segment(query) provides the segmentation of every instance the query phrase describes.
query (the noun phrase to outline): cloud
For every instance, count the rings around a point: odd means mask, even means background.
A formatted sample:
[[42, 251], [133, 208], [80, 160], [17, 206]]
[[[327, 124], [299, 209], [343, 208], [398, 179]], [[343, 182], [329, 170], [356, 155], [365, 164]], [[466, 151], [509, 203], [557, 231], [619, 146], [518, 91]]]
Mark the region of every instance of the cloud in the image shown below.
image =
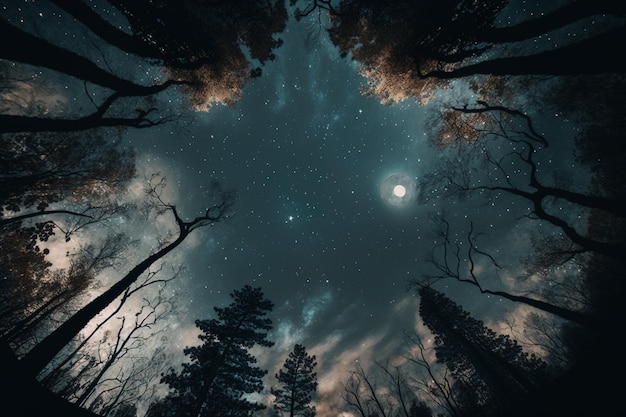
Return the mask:
[[[318, 385], [317, 416], [321, 417], [352, 416], [342, 397], [343, 384], [350, 372], [358, 365], [367, 371], [376, 361], [384, 361], [388, 358], [395, 362], [401, 359], [401, 354], [405, 353], [402, 341], [404, 336], [399, 325], [405, 324], [407, 331], [415, 329], [421, 333], [424, 329], [423, 325], [416, 322], [419, 318], [417, 311], [417, 297], [407, 296], [397, 302], [381, 322], [372, 321], [370, 326], [365, 326], [359, 329], [354, 322], [346, 323], [340, 318], [334, 321], [343, 323], [349, 327], [336, 328], [308, 350], [312, 354], [316, 355], [318, 362]], [[359, 338], [359, 331], [363, 332]]]
[[285, 321], [281, 321], [277, 328], [275, 337], [276, 341], [275, 349], [282, 351], [290, 351], [295, 344], [299, 342], [302, 338], [303, 333], [301, 328], [295, 326], [294, 323], [288, 320], [283, 320]]
[[321, 312], [328, 308], [333, 298], [332, 293], [328, 290], [323, 290], [321, 293], [315, 296], [308, 299], [304, 306], [301, 314], [303, 326], [308, 327], [314, 323]]

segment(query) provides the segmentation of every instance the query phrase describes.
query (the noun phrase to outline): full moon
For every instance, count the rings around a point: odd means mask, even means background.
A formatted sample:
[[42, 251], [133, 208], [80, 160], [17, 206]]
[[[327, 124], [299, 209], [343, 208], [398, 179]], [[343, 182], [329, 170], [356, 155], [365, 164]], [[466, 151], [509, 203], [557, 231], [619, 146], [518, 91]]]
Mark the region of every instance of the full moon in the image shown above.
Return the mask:
[[398, 197], [402, 197], [405, 196], [406, 192], [406, 188], [404, 186], [400, 185], [396, 185], [393, 190], [394, 195]]
[[415, 200], [416, 192], [416, 187], [414, 179], [403, 173], [396, 173], [386, 177], [380, 185], [380, 195], [382, 200], [389, 206], [400, 208], [405, 207]]

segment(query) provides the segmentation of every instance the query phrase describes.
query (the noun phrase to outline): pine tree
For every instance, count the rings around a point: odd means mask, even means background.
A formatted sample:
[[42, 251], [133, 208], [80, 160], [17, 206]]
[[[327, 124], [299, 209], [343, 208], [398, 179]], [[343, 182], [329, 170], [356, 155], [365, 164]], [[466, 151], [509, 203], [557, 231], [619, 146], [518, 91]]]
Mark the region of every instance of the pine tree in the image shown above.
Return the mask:
[[475, 400], [473, 406], [484, 404], [493, 404], [510, 405], [535, 392], [543, 374], [546, 363], [533, 355], [528, 355], [516, 341], [505, 335], [498, 335], [484, 325], [482, 321], [473, 318], [457, 304], [443, 294], [429, 287], [425, 286], [420, 288], [420, 314], [425, 324], [435, 336], [435, 348], [438, 361], [446, 364], [457, 381], [457, 388], [466, 387], [462, 392], [467, 406], [470, 399], [465, 395], [470, 389]]
[[175, 416], [204, 417], [233, 416], [250, 416], [255, 411], [266, 408], [263, 404], [252, 402], [244, 395], [261, 392], [263, 388], [262, 379], [268, 372], [255, 366], [256, 358], [250, 354], [249, 350], [256, 346], [271, 347], [274, 343], [267, 339], [267, 331], [272, 328], [272, 320], [264, 316], [273, 309], [273, 303], [265, 298], [260, 288], [253, 288], [247, 285], [240, 290], [235, 290], [231, 295], [234, 301], [226, 308], [214, 308], [218, 318], [207, 320], [197, 320], [196, 325], [202, 332], [198, 337], [204, 344], [187, 348], [183, 351], [190, 359], [190, 363], [183, 363], [181, 374], [176, 374], [174, 370], [163, 376], [162, 381], [168, 384], [172, 390], [170, 402], [176, 409]]
[[289, 417], [299, 416], [308, 417], [313, 417], [316, 411], [314, 406], [310, 405], [312, 399], [311, 395], [317, 388], [316, 373], [313, 371], [317, 364], [315, 356], [310, 356], [303, 345], [296, 344], [293, 350], [286, 359], [282, 369], [275, 376], [281, 385], [279, 389], [271, 389], [271, 393], [275, 396], [274, 405], [274, 409], [283, 413], [288, 413]]

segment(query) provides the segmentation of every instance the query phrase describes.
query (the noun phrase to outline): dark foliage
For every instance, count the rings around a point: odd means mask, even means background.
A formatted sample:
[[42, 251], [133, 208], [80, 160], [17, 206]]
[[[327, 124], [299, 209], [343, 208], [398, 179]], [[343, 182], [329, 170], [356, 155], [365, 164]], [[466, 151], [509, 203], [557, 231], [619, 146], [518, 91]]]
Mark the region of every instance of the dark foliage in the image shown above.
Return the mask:
[[311, 394], [315, 392], [317, 388], [316, 372], [314, 370], [317, 364], [315, 356], [310, 356], [303, 345], [296, 344], [285, 361], [283, 367], [275, 377], [281, 385], [276, 389], [272, 388], [271, 393], [275, 396], [274, 403], [274, 409], [291, 417], [297, 416], [312, 417], [315, 415], [315, 407], [310, 405], [312, 398]]
[[[201, 332], [199, 338], [202, 342], [200, 346], [186, 347], [184, 352], [191, 362], [182, 364], [182, 370], [179, 374], [172, 369], [168, 374], [164, 375], [162, 381], [171, 387], [171, 395], [163, 401], [170, 404], [168, 414], [175, 410], [177, 416], [249, 416], [256, 411], [263, 409], [265, 405], [248, 400], [244, 395], [261, 392], [263, 388], [262, 379], [268, 372], [255, 366], [256, 358], [248, 351], [256, 346], [271, 347], [274, 343], [267, 339], [267, 331], [272, 328], [271, 319], [265, 317], [273, 308], [273, 303], [265, 298], [261, 289], [245, 286], [231, 294], [233, 301], [227, 308], [214, 308], [218, 318], [206, 320], [197, 320], [196, 325]], [[157, 410], [153, 410], [151, 416], [157, 416]]]
[[459, 398], [465, 409], [473, 409], [491, 412], [514, 403], [519, 403], [538, 392], [541, 385], [545, 380], [545, 363], [537, 357], [527, 354], [517, 342], [506, 335], [499, 335], [487, 327], [480, 321], [473, 318], [457, 304], [443, 294], [428, 286], [424, 286], [419, 289], [420, 301], [420, 314], [425, 324], [435, 336], [435, 347], [438, 362], [445, 363], [456, 380]]

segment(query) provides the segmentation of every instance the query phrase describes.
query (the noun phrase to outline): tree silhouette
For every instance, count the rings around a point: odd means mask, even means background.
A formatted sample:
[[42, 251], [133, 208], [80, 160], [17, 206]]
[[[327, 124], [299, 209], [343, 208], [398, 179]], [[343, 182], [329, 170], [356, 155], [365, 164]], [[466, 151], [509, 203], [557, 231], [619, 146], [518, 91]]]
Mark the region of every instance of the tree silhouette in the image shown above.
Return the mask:
[[[626, 110], [626, 104], [618, 98], [626, 92], [626, 75], [612, 77], [600, 76], [586, 76], [564, 77], [551, 89], [546, 98], [550, 110], [555, 110], [578, 125], [579, 129], [575, 139], [577, 147], [580, 151], [578, 155], [578, 161], [591, 169], [594, 175], [594, 186], [599, 192], [612, 197], [618, 197], [626, 194], [626, 185], [622, 179], [626, 174], [626, 152], [623, 146], [622, 135], [626, 125], [623, 115]], [[594, 102], [594, 106], [584, 106], [584, 103]]]
[[[62, 392], [61, 385], [68, 385], [68, 380], [74, 380], [78, 388], [72, 391], [72, 396], [79, 392], [85, 384], [82, 380], [95, 381], [97, 377], [89, 374], [84, 375], [85, 368], [84, 363], [89, 361], [89, 367], [93, 368], [104, 363], [95, 363], [89, 348], [94, 346], [93, 339], [96, 334], [109, 326], [113, 327], [112, 321], [123, 313], [122, 308], [128, 305], [134, 294], [145, 292], [148, 287], [152, 288], [158, 285], [157, 294], [153, 299], [143, 298], [144, 304], [138, 315], [135, 311], [134, 321], [137, 326], [141, 313], [145, 313], [141, 319], [143, 323], [130, 332], [129, 337], [133, 333], [140, 330], [139, 327], [147, 327], [152, 329], [151, 337], [163, 331], [155, 328], [156, 320], [151, 323], [152, 319], [162, 318], [173, 308], [170, 300], [164, 302], [163, 293], [167, 283], [177, 277], [178, 273], [170, 278], [156, 278], [158, 274], [162, 272], [162, 268], [146, 272], [133, 288], [128, 288], [120, 298], [117, 306], [85, 335], [79, 343], [72, 347], [72, 351], [66, 354], [64, 359], [54, 363], [54, 367], [47, 369], [45, 375], [40, 379], [41, 383], [52, 391]], [[119, 390], [116, 400], [124, 399], [123, 389]], [[133, 367], [133, 376], [128, 378], [137, 378], [137, 368]], [[129, 382], [125, 380], [119, 383], [128, 389]], [[143, 340], [136, 339], [133, 344], [143, 345]], [[111, 392], [116, 389], [108, 387]], [[125, 355], [131, 349], [126, 349]], [[84, 369], [77, 370], [80, 366]], [[161, 372], [156, 372], [156, 377]], [[123, 314], [121, 319], [125, 320]]]
[[33, 232], [36, 227], [22, 228], [16, 225], [11, 225], [2, 229], [2, 239], [0, 239], [0, 272], [3, 278], [0, 284], [0, 336], [4, 342], [15, 342], [22, 335], [32, 336], [31, 331], [35, 327], [38, 320], [64, 303], [87, 285], [92, 276], [82, 276], [74, 280], [62, 272], [53, 275], [49, 269], [53, 264], [46, 259], [48, 248], [40, 249], [37, 239], [37, 234]]
[[[139, 128], [151, 127], [169, 121], [170, 117], [161, 117], [152, 115], [157, 111], [157, 107], [150, 107], [146, 110], [141, 109], [158, 94], [175, 85], [188, 85], [192, 81], [170, 79], [149, 85], [142, 85], [128, 78], [122, 77], [102, 68], [87, 58], [69, 50], [60, 47], [18, 28], [0, 19], [0, 33], [3, 37], [15, 39], [15, 42], [5, 43], [0, 49], [0, 57], [15, 62], [48, 69], [65, 74], [85, 83], [86, 98], [95, 110], [81, 116], [49, 117], [50, 107], [42, 114], [0, 114], [1, 132], [80, 131], [100, 127], [125, 126]], [[87, 82], [105, 88], [104, 96], [98, 104], [87, 90]], [[135, 106], [138, 110], [135, 117], [125, 117], [119, 115], [127, 111], [129, 98], [144, 100]], [[76, 114], [77, 105], [72, 110]]]
[[[152, 52], [150, 58], [161, 59], [167, 68], [193, 69], [203, 65], [230, 59], [229, 55], [242, 55], [243, 48], [247, 48], [252, 59], [258, 60], [262, 63], [274, 58], [273, 51], [281, 45], [282, 41], [273, 37], [284, 30], [287, 17], [284, 1], [276, 0], [265, 1], [255, 0], [248, 0], [233, 2], [225, 0], [211, 1], [163, 1], [156, 5], [148, 0], [143, 0], [131, 3], [119, 0], [110, 1], [128, 19], [132, 32], [132, 39], [138, 39], [147, 44], [158, 45], [159, 49], [139, 49], [136, 53]], [[116, 47], [129, 48], [125, 42], [116, 42]], [[71, 2], [54, 0], [58, 4]]]
[[459, 406], [456, 400], [451, 379], [447, 368], [437, 370], [435, 364], [427, 358], [427, 353], [430, 349], [425, 346], [420, 335], [416, 332], [412, 334], [405, 333], [405, 337], [409, 345], [410, 354], [403, 356], [407, 361], [417, 367], [417, 372], [413, 372], [412, 380], [412, 386], [416, 387], [418, 390], [427, 394], [433, 402], [443, 409], [451, 416], [456, 417], [460, 415]]
[[324, 11], [332, 15], [336, 13], [336, 11], [333, 5], [331, 0], [306, 0], [303, 2], [300, 0], [290, 0], [290, 5], [293, 6], [299, 3], [307, 3], [305, 7], [302, 10], [298, 5], [294, 12], [294, 16], [298, 21], [308, 16], [317, 10], [319, 19]]
[[271, 389], [271, 393], [275, 396], [274, 403], [274, 409], [291, 417], [297, 416], [312, 417], [315, 415], [315, 406], [310, 405], [312, 399], [311, 394], [315, 392], [317, 388], [316, 372], [314, 370], [317, 364], [315, 356], [310, 356], [303, 345], [296, 344], [285, 361], [282, 369], [275, 375], [282, 388]]
[[[143, 303], [131, 319], [131, 323], [127, 324], [127, 317], [123, 316], [119, 319], [121, 323], [113, 336], [108, 330], [107, 334], [112, 340], [104, 340], [100, 343], [107, 346], [98, 347], [100, 362], [96, 375], [90, 377], [88, 383], [84, 384], [82, 391], [78, 397], [76, 403], [84, 407], [91, 398], [90, 409], [94, 409], [94, 405], [104, 401], [105, 397], [112, 397], [117, 401], [122, 395], [127, 381], [113, 377], [106, 381], [105, 376], [110, 373], [110, 369], [125, 358], [133, 356], [133, 352], [139, 351], [144, 348], [149, 339], [164, 331], [164, 329], [156, 330], [157, 325], [173, 312], [172, 300], [168, 300], [164, 295], [164, 287], [160, 287], [156, 295], [151, 298], [144, 297]], [[104, 403], [100, 408], [107, 408], [113, 405]], [[92, 399], [96, 395], [96, 401]]]
[[191, 233], [197, 229], [209, 226], [225, 219], [233, 203], [233, 196], [231, 192], [224, 191], [218, 183], [214, 182], [212, 186], [214, 200], [204, 213], [190, 221], [183, 220], [179, 215], [175, 206], [161, 201], [158, 189], [152, 189], [161, 203], [161, 210], [171, 213], [178, 227], [178, 236], [163, 247], [139, 263], [132, 269], [119, 281], [102, 294], [91, 301], [63, 323], [26, 354], [20, 361], [25, 373], [35, 377], [54, 357], [65, 346], [100, 312], [108, 306], [142, 275], [150, 266], [180, 245]]
[[[253, 68], [254, 60], [261, 65], [274, 58], [273, 51], [283, 43], [274, 36], [284, 30], [287, 14], [283, 1], [209, 2], [138, 1], [132, 3], [117, 1], [110, 2], [126, 19], [131, 33], [113, 25], [94, 8], [78, 0], [56, 0], [51, 2], [65, 12], [59, 15], [77, 19], [86, 33], [74, 33], [75, 39], [84, 38], [91, 42], [90, 47], [60, 46], [52, 39], [42, 39], [36, 28], [11, 23], [10, 14], [0, 20], [0, 35], [13, 41], [0, 45], [0, 57], [6, 60], [52, 70], [84, 83], [85, 101], [95, 110], [85, 110], [78, 116], [49, 117], [50, 108], [36, 114], [0, 114], [0, 131], [9, 132], [34, 131], [76, 131], [105, 126], [117, 126], [145, 128], [171, 121], [171, 117], [159, 115], [155, 102], [155, 96], [173, 86], [179, 86], [193, 108], [205, 110], [215, 102], [231, 104], [238, 100], [244, 85], [251, 77], [261, 75], [260, 67]], [[124, 75], [107, 62], [102, 66], [102, 55], [85, 52], [94, 50], [93, 45], [96, 51], [126, 61], [130, 59], [162, 74], [151, 76], [151, 84], [137, 78], [146, 74]], [[36, 13], [29, 7], [21, 9], [21, 19], [28, 19], [28, 13]], [[24, 86], [37, 80], [22, 80]], [[53, 5], [52, 14], [57, 11]]]
[[[123, 212], [127, 207], [118, 205], [117, 200], [135, 174], [135, 155], [133, 150], [122, 147], [117, 140], [108, 140], [93, 132], [85, 136], [69, 133], [55, 135], [47, 133], [3, 135], [0, 139], [4, 152], [0, 156], [0, 164], [3, 168], [0, 178], [0, 219], [2, 258], [4, 301], [0, 311], [1, 335], [22, 349], [31, 344], [25, 342], [24, 336], [33, 337], [36, 329], [56, 311], [65, 307], [82, 292], [95, 275], [97, 261], [90, 259], [74, 260], [66, 271], [58, 270], [51, 274], [47, 269], [53, 265], [45, 259], [50, 252], [46, 245], [58, 231], [67, 243], [75, 233], [93, 224], [102, 222]], [[14, 343], [21, 339], [22, 343]]]
[[74, 133], [56, 134], [45, 133], [4, 135], [0, 138], [0, 145], [4, 151], [0, 155], [0, 164], [3, 168], [0, 178], [0, 218], [5, 217], [7, 211], [14, 213], [34, 208], [38, 211], [43, 211], [52, 204], [63, 200], [80, 202], [84, 199], [90, 202], [92, 206], [104, 205], [108, 197], [122, 191], [135, 174], [135, 150], [122, 147], [118, 141], [105, 139], [102, 135], [93, 133], [84, 135]]
[[[33, 69], [27, 65], [13, 62], [12, 65], [0, 65], [0, 72], [4, 75], [0, 79], [0, 88], [7, 99], [0, 110], [0, 132], [8, 133], [29, 132], [76, 132], [99, 128], [116, 127], [123, 129], [130, 127], [138, 129], [152, 127], [176, 120], [168, 115], [158, 114], [154, 95], [174, 85], [181, 85], [181, 83], [166, 82], [155, 87], [142, 89], [137, 85], [137, 91], [124, 94], [118, 91], [107, 91], [96, 94], [97, 88], [92, 88], [86, 82], [75, 88], [85, 91], [85, 103], [81, 103], [79, 94], [69, 88], [60, 86], [58, 80], [51, 74], [41, 71], [44, 76], [27, 76]], [[66, 96], [74, 94], [71, 108], [66, 103]], [[80, 75], [84, 78], [89, 75]], [[105, 81], [97, 81], [101, 84]]]
[[[112, 24], [104, 18], [95, 10], [83, 2], [74, 0], [52, 0], [54, 4], [88, 27], [92, 32], [111, 45], [135, 55], [157, 61], [165, 65], [185, 67], [193, 67], [213, 63], [217, 58], [211, 38], [201, 36], [193, 32], [204, 30], [198, 25], [191, 24], [192, 18], [181, 4], [176, 5], [163, 3], [156, 7], [145, 2], [136, 2], [132, 5], [126, 5], [121, 2], [111, 2], [132, 20], [133, 32], [129, 33]], [[163, 29], [169, 26], [180, 27], [187, 27], [189, 31], [167, 31]], [[140, 9], [147, 13], [141, 14], [135, 13]], [[158, 41], [153, 36], [159, 36]]]
[[[166, 115], [158, 114], [154, 99], [158, 89], [147, 89], [132, 96], [125, 96], [119, 92], [105, 91], [100, 95], [85, 82], [76, 88], [85, 92], [85, 101], [81, 102], [80, 94], [68, 88], [72, 83], [68, 76], [64, 86], [59, 84], [58, 76], [41, 69], [41, 74], [32, 75], [33, 67], [16, 62], [2, 61], [0, 65], [0, 89], [3, 93], [3, 100], [0, 106], [0, 132], [8, 133], [29, 132], [67, 132], [84, 131], [101, 127], [138, 128], [147, 128], [170, 122], [176, 119]], [[67, 99], [73, 99], [71, 108], [67, 103]], [[172, 83], [168, 83], [162, 88], [168, 88]]]
[[[486, 74], [501, 75], [623, 73], [626, 68], [611, 52], [610, 42], [623, 36], [624, 28], [618, 19], [625, 11], [624, 5], [616, 5], [609, 1], [594, 2], [589, 0], [574, 1], [554, 10], [547, 10], [525, 21], [509, 26], [498, 25], [497, 19], [509, 1], [499, 0], [477, 2], [468, 0], [424, 1], [418, 3], [407, 1], [390, 2], [371, 0], [366, 2], [345, 0], [339, 3], [331, 13], [333, 25], [329, 31], [332, 40], [343, 56], [351, 54], [353, 60], [359, 62], [361, 74], [370, 78], [364, 92], [378, 98], [384, 103], [392, 103], [411, 96], [423, 103], [429, 100], [435, 89], [445, 87], [451, 79]], [[562, 30], [577, 24], [571, 31], [587, 32], [584, 39], [558, 45], [546, 45], [543, 51], [537, 52], [535, 40], [550, 31]], [[584, 20], [592, 16], [607, 19], [607, 31], [596, 30]]]
[[389, 399], [379, 392], [377, 390], [376, 380], [364, 370], [359, 363], [355, 369], [351, 371], [348, 378], [343, 385], [343, 397], [346, 403], [357, 412], [360, 417], [367, 417], [378, 416], [380, 412], [383, 417], [388, 417], [389, 413], [394, 409], [396, 405], [393, 401], [384, 401]]
[[[532, 140], [543, 145], [547, 145], [547, 140], [541, 133], [537, 132], [529, 115], [534, 109], [542, 107], [540, 90], [546, 87], [535, 77], [496, 76], [490, 75], [468, 80], [469, 94], [476, 96], [476, 102], [491, 109], [481, 108], [482, 111], [459, 111], [459, 109], [467, 110], [468, 104], [460, 104], [452, 105], [449, 101], [439, 100], [428, 107], [425, 128], [429, 143], [437, 148], [443, 149], [448, 146], [475, 142], [482, 139], [497, 130], [500, 123], [509, 123], [514, 120], [520, 127], [524, 125]], [[473, 110], [480, 108], [476, 106]]]
[[268, 372], [252, 365], [257, 361], [248, 351], [254, 347], [272, 347], [274, 342], [267, 340], [267, 331], [272, 328], [271, 319], [265, 317], [273, 308], [273, 303], [265, 298], [261, 288], [255, 288], [248, 285], [231, 293], [232, 303], [224, 308], [214, 308], [218, 318], [205, 320], [196, 320], [196, 325], [201, 332], [198, 337], [203, 342], [200, 346], [186, 347], [184, 352], [191, 362], [183, 363], [181, 372], [177, 374], [172, 368], [161, 380], [170, 386], [171, 392], [160, 404], [168, 404], [166, 414], [158, 414], [160, 406], [155, 407], [152, 415], [168, 415], [174, 410], [179, 416], [200, 416], [207, 417], [219, 415], [246, 416], [255, 411], [266, 407], [262, 404], [250, 401], [245, 395], [260, 392], [263, 388], [262, 379]]
[[485, 405], [492, 402], [503, 408], [519, 403], [536, 392], [545, 377], [544, 373], [545, 363], [538, 358], [523, 351], [516, 341], [505, 335], [498, 335], [487, 327], [480, 321], [473, 318], [457, 304], [443, 294], [428, 286], [422, 286], [418, 291], [420, 298], [419, 312], [425, 324], [435, 336], [435, 347], [438, 361], [445, 363], [458, 383], [469, 386], [482, 396], [477, 403]]
[[175, 57], [164, 59], [165, 71], [172, 79], [192, 81], [180, 87], [181, 91], [188, 97], [193, 107], [202, 111], [214, 102], [232, 104], [239, 99], [244, 85], [250, 78], [261, 74], [261, 67], [252, 68], [252, 63], [246, 56], [244, 48], [251, 58], [263, 65], [266, 61], [274, 59], [274, 51], [283, 41], [274, 37], [285, 29], [287, 12], [283, 1], [274, 0], [268, 1], [250, 0], [234, 2], [222, 0], [193, 2], [165, 1], [157, 7], [150, 1], [133, 2], [117, 1], [112, 2], [127, 18], [135, 36], [166, 49], [176, 51]]
[[84, 302], [83, 297], [86, 291], [94, 282], [97, 275], [105, 269], [117, 265], [120, 261], [120, 256], [131, 242], [122, 234], [107, 235], [105, 238], [83, 245], [73, 253], [67, 252], [66, 257], [70, 265], [63, 269], [52, 269], [53, 263], [47, 260], [49, 249], [43, 246], [46, 241], [38, 241], [42, 234], [35, 231], [38, 226], [20, 227], [14, 224], [3, 228], [3, 234], [0, 240], [0, 269], [4, 278], [1, 285], [0, 338], [11, 345], [18, 355], [22, 355], [38, 342], [41, 337], [65, 317], [69, 316]]
[[[419, 397], [411, 380], [412, 378], [398, 365], [392, 365], [388, 359], [386, 363], [375, 361], [375, 366], [368, 372], [359, 364], [352, 370], [343, 385], [344, 390], [343, 397], [346, 403], [362, 417], [378, 416], [383, 417], [430, 417], [432, 412]], [[435, 377], [431, 372], [430, 377]]]
[[50, 42], [31, 34], [4, 20], [0, 20], [0, 34], [4, 37], [14, 39], [15, 42], [4, 43], [0, 50], [0, 56], [5, 59], [34, 66], [47, 68], [109, 89], [117, 92], [120, 97], [137, 96], [147, 96], [161, 92], [171, 85], [185, 83], [186, 81], [169, 80], [163, 83], [158, 83], [150, 85], [142, 85], [128, 79], [123, 78], [103, 69], [87, 58], [71, 51], [57, 46]]
[[[415, 281], [412, 285], [431, 285], [441, 280], [452, 279], [475, 287], [483, 294], [494, 295], [515, 302], [527, 305], [558, 317], [586, 327], [591, 330], [599, 330], [601, 321], [595, 317], [584, 312], [558, 305], [536, 296], [532, 296], [525, 294], [516, 294], [505, 291], [486, 288], [478, 275], [490, 275], [497, 274], [501, 267], [492, 256], [479, 248], [476, 242], [476, 234], [471, 223], [465, 240], [453, 240], [451, 235], [450, 224], [444, 216], [438, 216], [439, 228], [437, 238], [441, 240], [438, 244], [434, 245], [427, 262], [434, 267], [434, 272], [424, 274], [425, 278], [424, 282]], [[485, 264], [493, 267], [492, 271], [487, 270]], [[482, 272], [478, 274], [479, 265]], [[583, 304], [582, 308], [589, 307]]]
[[[536, 159], [541, 149], [548, 146], [547, 139], [535, 132], [527, 116], [523, 114], [523, 127], [516, 124], [518, 119], [522, 116], [511, 110], [481, 102], [475, 108], [461, 107], [452, 107], [456, 111], [469, 114], [489, 112], [497, 115], [497, 123], [493, 123], [494, 130], [488, 130], [482, 133], [483, 139], [470, 144], [462, 144], [450, 150], [450, 155], [442, 157], [442, 163], [432, 174], [426, 175], [421, 179], [422, 194], [420, 198], [425, 201], [432, 190], [441, 189], [445, 195], [462, 197], [470, 193], [485, 195], [493, 193], [505, 193], [528, 201], [531, 207], [527, 217], [546, 221], [558, 228], [575, 244], [580, 251], [589, 251], [618, 259], [623, 256], [625, 245], [621, 236], [596, 236], [579, 231], [567, 218], [550, 210], [549, 202], [565, 202], [583, 210], [604, 212], [614, 219], [623, 219], [626, 215], [626, 201], [620, 196], [605, 196], [600, 193], [576, 191], [565, 187], [549, 185], [541, 178]], [[476, 172], [487, 172], [488, 176], [487, 180], [476, 177]], [[509, 142], [510, 147], [504, 147], [503, 141]]]

